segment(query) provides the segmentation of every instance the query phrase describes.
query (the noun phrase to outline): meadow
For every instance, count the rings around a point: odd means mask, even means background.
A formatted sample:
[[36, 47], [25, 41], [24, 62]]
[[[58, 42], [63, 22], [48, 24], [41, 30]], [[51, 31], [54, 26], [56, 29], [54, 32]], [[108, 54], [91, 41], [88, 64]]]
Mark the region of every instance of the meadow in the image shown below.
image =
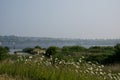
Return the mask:
[[[120, 80], [120, 72], [119, 70], [120, 64], [108, 64], [108, 63], [109, 61], [104, 63], [107, 63], [107, 64], [102, 64], [102, 60], [104, 62], [104, 61], [109, 60], [109, 56], [113, 55], [113, 57], [115, 53], [112, 53], [115, 51], [113, 51], [114, 49], [119, 49], [119, 47], [114, 47], [116, 48], [110, 47], [92, 47], [88, 49], [78, 46], [66, 46], [61, 49], [57, 47], [53, 47], [53, 46], [46, 49], [46, 54], [36, 55], [32, 54], [34, 53], [30, 53], [30, 55], [20, 55], [16, 53], [13, 55], [7, 55], [6, 58], [4, 53], [4, 55], [2, 54], [0, 56], [4, 56], [2, 57], [0, 57], [0, 80]], [[30, 49], [26, 48], [28, 49], [24, 49], [24, 51], [29, 51], [34, 49]], [[3, 50], [5, 52], [9, 51], [7, 47], [5, 50]], [[41, 48], [37, 46], [37, 47], [34, 48]], [[2, 50], [1, 49], [1, 54], [2, 52]], [[120, 50], [116, 50], [118, 51]], [[87, 52], [87, 56], [86, 54]]]
[[[85, 56], [81, 56], [81, 57], [78, 62], [73, 61], [73, 59], [68, 60], [67, 62], [64, 60], [60, 60], [57, 58], [56, 58], [53, 60], [52, 56], [51, 58], [47, 58], [44, 56], [43, 55], [39, 56], [31, 56], [33, 55], [27, 56], [20, 56], [22, 55], [16, 56], [17, 58], [17, 60], [13, 59], [15, 60], [10, 59], [2, 61], [0, 64], [0, 74], [2, 75], [6, 75], [14, 78], [14, 80], [120, 80], [120, 73], [111, 73], [113, 72], [109, 69], [105, 71], [104, 70], [105, 65], [93, 64], [92, 62], [88, 62], [84, 61]], [[54, 64], [53, 62], [54, 60]], [[8, 80], [7, 78], [6, 80]]]

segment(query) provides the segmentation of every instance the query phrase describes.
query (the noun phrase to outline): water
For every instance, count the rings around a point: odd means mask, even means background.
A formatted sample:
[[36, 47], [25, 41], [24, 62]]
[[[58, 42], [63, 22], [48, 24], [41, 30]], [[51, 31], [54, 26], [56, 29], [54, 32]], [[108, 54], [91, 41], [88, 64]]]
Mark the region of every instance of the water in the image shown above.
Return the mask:
[[14, 52], [18, 51], [22, 51], [22, 49], [10, 49], [10, 53], [9, 51], [10, 54], [14, 54]]
[[111, 40], [87, 40], [73, 39], [74, 40], [68, 39], [43, 39], [45, 38], [36, 39], [36, 40], [32, 38], [30, 40], [26, 39], [27, 40], [21, 40], [21, 38], [18, 40], [14, 40], [10, 41], [8, 40], [4, 41], [6, 40], [0, 41], [0, 45], [2, 46], [6, 46], [10, 48], [10, 53], [14, 53], [16, 51], [20, 51], [25, 48], [27, 47], [31, 47], [32, 48], [38, 45], [42, 47], [43, 48], [48, 48], [50, 46], [58, 46], [56, 47], [71, 46], [75, 45], [82, 46], [88, 48], [92, 46], [114, 46], [118, 43], [120, 43], [120, 40], [119, 39], [115, 40], [117, 39]]
[[12, 54], [16, 51], [20, 51], [25, 48], [28, 47], [32, 48], [39, 45], [40, 46], [43, 48], [47, 48], [51, 46], [56, 46], [62, 48], [60, 47], [67, 46], [71, 46], [75, 45], [82, 46], [88, 48], [92, 46], [114, 46], [118, 43], [120, 43], [120, 39], [105, 39], [107, 40], [103, 39], [93, 39], [95, 40], [91, 39], [69, 39], [57, 38], [59, 39], [55, 38], [48, 38], [32, 37], [26, 37], [10, 36], [0, 36], [0, 46], [6, 46], [10, 48], [10, 53]]

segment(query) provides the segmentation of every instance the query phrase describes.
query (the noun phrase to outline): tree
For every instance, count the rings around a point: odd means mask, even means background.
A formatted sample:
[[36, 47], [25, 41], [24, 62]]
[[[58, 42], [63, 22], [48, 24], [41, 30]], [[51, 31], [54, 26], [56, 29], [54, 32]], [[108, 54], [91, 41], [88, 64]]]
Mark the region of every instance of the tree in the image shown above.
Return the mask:
[[48, 57], [55, 55], [57, 53], [57, 49], [59, 49], [55, 46], [50, 46], [46, 51], [45, 55]]
[[4, 47], [0, 46], [0, 60], [2, 60], [6, 58], [8, 54], [9, 50], [9, 48], [8, 47]]
[[31, 54], [33, 50], [33, 48], [25, 48], [24, 47], [23, 52], [30, 53]]
[[114, 49], [115, 47], [115, 53], [120, 56], [120, 44], [116, 44], [118, 45], [115, 45]]
[[8, 53], [10, 51], [9, 47], [6, 46], [4, 47], [7, 51]]
[[114, 47], [115, 51], [116, 52], [105, 61], [108, 61], [112, 63], [120, 63], [120, 44], [116, 44]]
[[115, 60], [115, 62], [120, 62], [120, 44], [116, 44], [118, 45], [115, 45], [114, 49], [115, 47], [115, 55], [113, 57]]
[[36, 47], [35, 45], [35, 48], [42, 49], [41, 47], [37, 45]]

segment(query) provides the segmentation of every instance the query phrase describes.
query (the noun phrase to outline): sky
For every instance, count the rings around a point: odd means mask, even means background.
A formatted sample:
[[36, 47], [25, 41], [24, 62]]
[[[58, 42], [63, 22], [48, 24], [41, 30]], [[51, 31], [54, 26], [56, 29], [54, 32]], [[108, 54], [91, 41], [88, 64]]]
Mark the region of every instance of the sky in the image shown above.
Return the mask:
[[116, 39], [120, 38], [120, 0], [0, 0], [0, 35], [11, 35], [24, 36], [43, 37], [62, 38], [70, 38], [89, 39]]

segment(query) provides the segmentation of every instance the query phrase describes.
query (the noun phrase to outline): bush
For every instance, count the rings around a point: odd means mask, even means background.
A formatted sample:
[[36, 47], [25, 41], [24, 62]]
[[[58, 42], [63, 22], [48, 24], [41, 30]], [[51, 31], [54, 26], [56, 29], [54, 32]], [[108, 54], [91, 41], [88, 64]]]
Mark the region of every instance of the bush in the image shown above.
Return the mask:
[[94, 46], [92, 47], [91, 47], [87, 50], [91, 53], [113, 53], [114, 51], [114, 47], [108, 46]]
[[113, 49], [111, 49], [113, 52], [114, 53], [110, 55], [105, 59], [103, 61], [103, 63], [108, 64], [120, 63], [120, 44], [116, 44]]
[[116, 63], [120, 63], [120, 44], [116, 44], [114, 47], [115, 49], [115, 53], [112, 57], [113, 62]]
[[109, 62], [104, 61], [111, 55], [101, 54], [99, 55], [91, 55], [87, 56], [85, 60], [88, 61], [90, 61], [94, 63], [94, 62], [97, 63], [95, 62], [102, 64], [107, 64]]
[[46, 51], [45, 56], [49, 57], [55, 55], [57, 53], [58, 47], [54, 46], [50, 46]]
[[9, 49], [8, 47], [4, 47], [0, 46], [0, 60], [6, 59], [8, 55]]
[[23, 51], [24, 52], [32, 54], [33, 48], [24, 48]]
[[35, 45], [35, 48], [42, 49], [41, 47], [37, 45], [36, 47]]
[[4, 47], [7, 51], [8, 53], [10, 51], [9, 47], [6, 46]]
[[86, 52], [87, 50], [87, 49], [81, 46], [65, 46], [62, 48], [62, 52], [66, 54], [68, 53], [69, 54], [75, 52]]
[[116, 44], [118, 45], [115, 45], [114, 49], [115, 47], [115, 50], [116, 55], [119, 55], [120, 57], [120, 44]]

